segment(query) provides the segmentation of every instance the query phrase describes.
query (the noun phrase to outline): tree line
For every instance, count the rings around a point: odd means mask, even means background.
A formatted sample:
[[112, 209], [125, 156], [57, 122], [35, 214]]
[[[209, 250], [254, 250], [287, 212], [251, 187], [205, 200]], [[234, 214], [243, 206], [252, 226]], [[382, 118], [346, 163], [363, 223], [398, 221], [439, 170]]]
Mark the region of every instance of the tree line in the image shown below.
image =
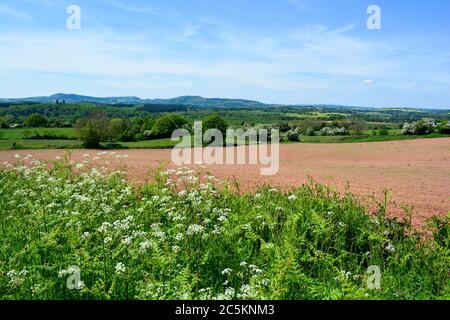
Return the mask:
[[[192, 133], [193, 128], [192, 123], [182, 116], [175, 114], [167, 114], [157, 117], [150, 116], [145, 118], [126, 119], [120, 118], [114, 118], [110, 119], [104, 111], [97, 110], [91, 113], [88, 117], [80, 118], [76, 123], [75, 128], [81, 141], [86, 148], [98, 148], [101, 142], [128, 142], [157, 139], [166, 138], [170, 138], [176, 129], [185, 129]], [[228, 125], [226, 121], [216, 114], [212, 114], [203, 119], [203, 130], [214, 129], [218, 129], [222, 131], [225, 136]]]

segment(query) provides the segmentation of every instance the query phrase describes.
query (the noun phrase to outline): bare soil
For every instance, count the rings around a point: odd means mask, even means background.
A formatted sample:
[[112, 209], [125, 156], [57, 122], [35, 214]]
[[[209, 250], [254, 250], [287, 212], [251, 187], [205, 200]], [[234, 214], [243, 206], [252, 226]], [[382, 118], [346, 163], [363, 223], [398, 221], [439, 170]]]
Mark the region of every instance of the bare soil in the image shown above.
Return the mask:
[[[260, 165], [215, 165], [209, 166], [197, 165], [221, 179], [230, 178], [239, 181], [242, 191], [254, 191], [258, 186], [266, 183], [285, 190], [301, 185], [311, 177], [317, 182], [336, 187], [340, 191], [348, 190], [359, 196], [370, 206], [374, 204], [372, 196], [381, 201], [385, 188], [390, 191], [391, 204], [389, 210], [392, 215], [401, 215], [403, 212], [402, 205], [413, 206], [413, 220], [415, 225], [421, 224], [425, 219], [434, 215], [447, 215], [450, 211], [450, 137], [440, 139], [431, 139], [351, 144], [294, 144], [280, 145], [280, 169], [276, 176], [260, 176]], [[142, 182], [149, 180], [149, 172], [163, 163], [168, 169], [176, 167], [171, 161], [171, 150], [117, 150], [114, 154], [97, 155], [103, 151], [91, 150], [74, 150], [71, 158], [78, 162], [87, 159], [82, 155], [89, 154], [89, 158], [100, 157], [107, 160], [109, 165], [115, 167], [125, 165], [131, 181]], [[15, 154], [30, 155], [38, 159], [53, 160], [58, 156], [63, 156], [68, 151], [60, 150], [21, 151], [0, 151], [0, 163], [7, 161], [11, 163], [18, 161]], [[129, 156], [125, 158], [115, 156], [124, 154]], [[97, 160], [99, 165], [105, 162]]]

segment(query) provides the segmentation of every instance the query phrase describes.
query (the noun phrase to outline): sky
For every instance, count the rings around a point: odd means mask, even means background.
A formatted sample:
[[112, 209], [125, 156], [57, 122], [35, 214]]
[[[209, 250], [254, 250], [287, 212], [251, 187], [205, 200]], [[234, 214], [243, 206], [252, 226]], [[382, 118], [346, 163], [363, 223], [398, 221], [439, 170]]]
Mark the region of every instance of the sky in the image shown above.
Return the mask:
[[[423, 1], [413, 0], [205, 0], [70, 0], [0, 0], [0, 97], [8, 98], [50, 95], [56, 93], [73, 93], [95, 96], [137, 96], [143, 98], [169, 98], [184, 95], [199, 95], [205, 97], [238, 98], [283, 104], [334, 104], [375, 107], [450, 108], [450, 0]], [[77, 5], [81, 11], [80, 29], [67, 29], [67, 7]], [[368, 29], [369, 5], [377, 5], [381, 11], [381, 29]]]

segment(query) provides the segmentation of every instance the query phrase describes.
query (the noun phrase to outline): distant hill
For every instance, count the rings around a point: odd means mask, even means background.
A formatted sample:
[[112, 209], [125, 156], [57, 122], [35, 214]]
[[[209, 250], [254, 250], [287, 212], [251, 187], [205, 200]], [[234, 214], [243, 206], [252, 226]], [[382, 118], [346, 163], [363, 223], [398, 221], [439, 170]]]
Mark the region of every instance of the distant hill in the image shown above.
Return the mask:
[[240, 99], [232, 99], [210, 98], [205, 98], [198, 96], [182, 96], [177, 98], [167, 99], [161, 99], [145, 100], [146, 104], [165, 104], [186, 105], [204, 107], [230, 107], [251, 108], [267, 106], [266, 104], [256, 101]]
[[73, 94], [67, 94], [60, 93], [49, 96], [9, 99], [0, 99], [0, 102], [9, 103], [31, 102], [46, 103], [51, 103], [57, 100], [62, 101], [64, 100], [67, 103], [79, 103], [84, 102], [100, 104], [147, 105], [161, 105], [192, 106], [208, 108], [215, 107], [228, 107], [251, 108], [268, 106], [265, 104], [257, 101], [238, 99], [205, 98], [198, 96], [183, 96], [170, 99], [141, 99], [137, 97], [96, 97]]

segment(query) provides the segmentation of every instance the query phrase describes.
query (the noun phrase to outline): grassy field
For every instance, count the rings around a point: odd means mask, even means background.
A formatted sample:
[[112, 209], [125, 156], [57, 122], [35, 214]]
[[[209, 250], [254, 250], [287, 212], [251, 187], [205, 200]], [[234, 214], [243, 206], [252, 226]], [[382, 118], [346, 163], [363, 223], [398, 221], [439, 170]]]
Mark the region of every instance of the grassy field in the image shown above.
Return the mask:
[[61, 136], [65, 136], [74, 140], [76, 140], [77, 136], [74, 128], [20, 128], [16, 129], [0, 129], [0, 139], [9, 140], [14, 140], [25, 139], [28, 137], [34, 136], [37, 133], [41, 135], [48, 134], [56, 135]]
[[425, 138], [433, 139], [431, 138], [439, 138], [450, 137], [450, 135], [438, 134], [432, 134], [421, 136], [416, 135], [412, 135], [392, 134], [393, 135], [379, 136], [372, 135], [350, 136], [302, 136], [301, 139], [301, 143], [346, 143], [369, 142], [394, 141], [399, 140], [424, 139]]
[[[0, 169], [0, 222], [2, 240], [0, 244], [0, 299], [243, 299], [450, 299], [450, 291], [448, 267], [450, 230], [449, 217], [430, 220], [427, 238], [413, 230], [407, 215], [404, 221], [386, 219], [386, 207], [381, 203], [377, 215], [369, 216], [367, 210], [349, 193], [342, 195], [312, 182], [285, 194], [269, 186], [259, 189], [256, 194], [239, 194], [230, 187], [218, 189], [213, 177], [181, 168], [176, 171], [162, 171], [156, 174], [154, 183], [138, 187], [128, 184], [119, 172], [108, 174], [89, 169], [90, 163], [70, 164], [62, 159], [50, 168], [45, 162], [32, 169], [8, 167]], [[374, 274], [381, 282], [372, 282]]]
[[169, 138], [165, 138], [167, 139], [162, 139], [150, 140], [134, 142], [120, 142], [121, 145], [128, 148], [139, 149], [167, 149], [175, 147], [178, 143], [179, 142], [174, 142]]
[[25, 149], [66, 149], [81, 148], [82, 144], [81, 141], [75, 140], [0, 140], [0, 150]]
[[[77, 139], [75, 130], [72, 128], [23, 128], [19, 129], [0, 129], [0, 150], [23, 149], [73, 149], [82, 148], [82, 142]], [[363, 135], [357, 136], [353, 135], [343, 136], [301, 136], [301, 143], [341, 143], [372, 142], [387, 141], [417, 139], [422, 138], [435, 138], [450, 137], [450, 135], [436, 134], [431, 134], [424, 136], [420, 136], [402, 135], [398, 129], [391, 129], [388, 136], [380, 136], [371, 134], [371, 130], [365, 131]], [[131, 142], [118, 142], [108, 147], [106, 142], [102, 146], [109, 148], [156, 149], [169, 149], [174, 147], [179, 143], [173, 141], [169, 138]], [[42, 135], [48, 134], [67, 137], [70, 139], [64, 140], [57, 139], [51, 140], [47, 139], [43, 140], [34, 140], [28, 138], [37, 134]], [[232, 144], [233, 140], [227, 139], [227, 144]], [[239, 145], [244, 144], [244, 141], [236, 141]], [[286, 144], [292, 142], [282, 142]]]

